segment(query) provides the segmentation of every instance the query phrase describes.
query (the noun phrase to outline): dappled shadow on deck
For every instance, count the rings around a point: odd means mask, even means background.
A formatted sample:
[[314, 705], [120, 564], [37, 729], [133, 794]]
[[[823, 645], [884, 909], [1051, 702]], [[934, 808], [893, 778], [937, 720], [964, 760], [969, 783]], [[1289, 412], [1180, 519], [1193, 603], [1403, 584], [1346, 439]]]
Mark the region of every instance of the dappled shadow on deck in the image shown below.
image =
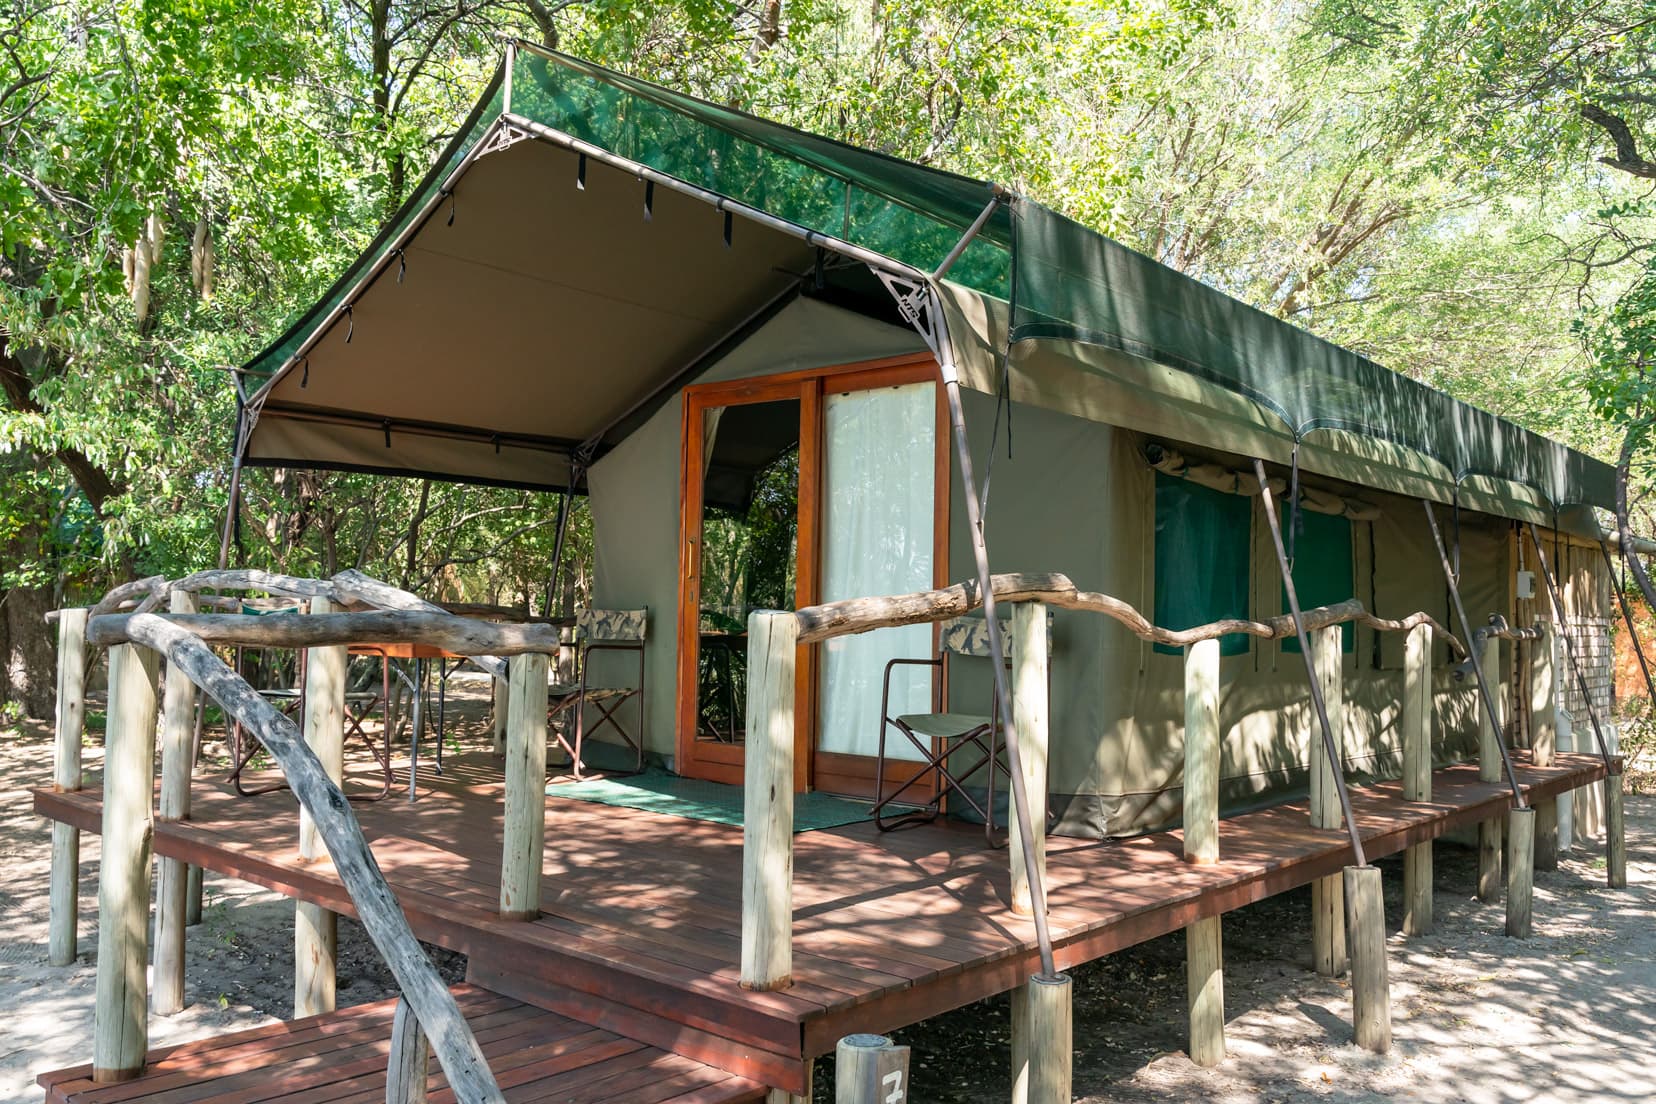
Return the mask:
[[[1028, 976], [1035, 964], [1033, 925], [1009, 911], [1007, 852], [986, 850], [979, 827], [943, 823], [884, 835], [866, 823], [795, 836], [794, 985], [778, 993], [752, 993], [738, 987], [742, 832], [736, 828], [549, 796], [541, 918], [523, 924], [498, 920], [502, 789], [499, 759], [475, 753], [450, 757], [442, 778], [427, 772], [413, 805], [400, 794], [356, 809], [376, 856], [421, 938], [471, 955], [475, 979], [528, 999], [557, 995], [562, 1011], [623, 1009], [657, 1023], [651, 1042], [664, 1046], [695, 1032], [787, 1062], [827, 1051], [842, 1033], [899, 1027], [1009, 988]], [[1309, 828], [1303, 803], [1235, 816], [1221, 825], [1222, 862], [1201, 868], [1183, 863], [1176, 831], [1120, 841], [1052, 840], [1049, 849], [1051, 922], [1062, 968], [1078, 964], [1332, 873], [1350, 860], [1345, 834]], [[245, 799], [204, 778], [198, 781], [192, 822], [157, 825], [156, 850], [348, 913], [352, 911], [327, 861], [299, 862], [295, 802], [286, 792]], [[1384, 855], [1505, 808], [1503, 787], [1478, 781], [1475, 766], [1437, 772], [1434, 804], [1406, 804], [1394, 783], [1356, 790], [1353, 805], [1371, 855]], [[1554, 769], [1519, 768], [1525, 783], [1553, 793], [1589, 782], [1603, 769], [1587, 756], [1562, 756]], [[77, 794], [39, 794], [40, 810], [96, 830], [99, 800], [96, 789]]]

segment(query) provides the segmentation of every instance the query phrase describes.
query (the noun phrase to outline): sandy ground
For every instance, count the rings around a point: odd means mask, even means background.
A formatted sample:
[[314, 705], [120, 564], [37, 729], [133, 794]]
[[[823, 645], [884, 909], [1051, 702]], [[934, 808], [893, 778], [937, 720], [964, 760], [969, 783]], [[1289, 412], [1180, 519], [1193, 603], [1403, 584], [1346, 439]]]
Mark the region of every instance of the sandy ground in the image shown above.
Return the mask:
[[[50, 823], [33, 814], [28, 787], [50, 783], [52, 750], [48, 726], [29, 724], [21, 731], [0, 728], [0, 1094], [0, 1104], [41, 1101], [43, 1093], [34, 1083], [38, 1073], [90, 1061], [95, 983], [98, 835], [82, 834], [79, 958], [73, 967], [53, 968], [46, 961], [50, 839]], [[202, 924], [189, 930], [186, 945], [186, 1009], [175, 1017], [150, 1017], [152, 1047], [211, 1036], [291, 1017], [293, 998], [293, 903], [282, 896], [239, 881], [210, 874], [205, 881]], [[393, 979], [358, 923], [340, 920], [338, 1003], [343, 1007], [396, 995]], [[435, 949], [432, 958], [451, 983], [464, 977], [464, 957]], [[83, 755], [88, 770], [101, 768], [102, 748], [92, 736]]]
[[[1432, 1100], [1473, 1102], [1646, 1100], [1656, 1094], [1656, 1064], [1647, 1059], [1656, 1023], [1656, 797], [1628, 798], [1630, 886], [1621, 892], [1605, 889], [1602, 853], [1577, 848], [1555, 872], [1537, 876], [1534, 938], [1520, 943], [1502, 935], [1503, 906], [1474, 900], [1475, 861], [1469, 850], [1439, 845], [1436, 935], [1390, 941], [1396, 1050], [1382, 1059], [1351, 1046], [1349, 986], [1309, 973], [1309, 891], [1290, 894], [1229, 914], [1225, 922], [1229, 1059], [1217, 1070], [1200, 1070], [1184, 1056], [1183, 936], [1167, 937], [1076, 971], [1076, 1097], [1126, 1102], [1197, 1099], [1225, 1102]], [[32, 814], [26, 788], [49, 779], [50, 744], [43, 727], [0, 732], [0, 1094], [0, 1101], [38, 1101], [37, 1073], [89, 1060], [94, 979], [97, 836], [83, 836], [81, 958], [73, 968], [51, 968], [45, 961], [49, 828]], [[265, 1023], [292, 1014], [291, 902], [251, 886], [209, 876], [203, 922], [189, 937], [186, 1011], [173, 1018], [151, 1017], [151, 1043], [159, 1045]], [[900, 1032], [913, 1049], [912, 1100], [971, 1103], [1007, 1100], [1007, 1004], [997, 998]], [[393, 994], [389, 977], [357, 925], [342, 923], [340, 1003], [344, 1006]], [[1391, 925], [1397, 925], [1402, 866], [1388, 859], [1386, 887]], [[436, 958], [446, 977], [459, 978], [464, 960], [440, 952]], [[826, 1064], [818, 1070], [818, 1099], [832, 1099]]]

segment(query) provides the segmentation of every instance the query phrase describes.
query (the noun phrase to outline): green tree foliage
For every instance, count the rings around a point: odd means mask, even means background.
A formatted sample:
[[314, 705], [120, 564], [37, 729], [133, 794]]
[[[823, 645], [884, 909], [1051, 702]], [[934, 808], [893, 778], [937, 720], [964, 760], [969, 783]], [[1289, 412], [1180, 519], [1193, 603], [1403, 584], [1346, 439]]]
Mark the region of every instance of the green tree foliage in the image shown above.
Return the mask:
[[[511, 35], [521, 35], [725, 103], [916, 160], [1001, 181], [1255, 304], [1570, 442], [1614, 456], [1623, 427], [1649, 410], [1627, 349], [1646, 312], [1651, 241], [1652, 22], [1641, 0], [1406, 0], [1041, 0], [1009, 5], [976, 0], [680, 0], [237, 0], [9, 0], [0, 14], [0, 614], [0, 649], [10, 669], [39, 641], [38, 612], [134, 573], [181, 572], [217, 562], [236, 402], [231, 372], [347, 265], [457, 126]], [[558, 497], [335, 473], [247, 471], [230, 558], [297, 573], [326, 574], [351, 565], [436, 595], [541, 608], [578, 603], [590, 585], [591, 521], [583, 508], [572, 513], [562, 593], [548, 595]], [[39, 709], [50, 654], [25, 656], [23, 667], [47, 667], [18, 692]]]

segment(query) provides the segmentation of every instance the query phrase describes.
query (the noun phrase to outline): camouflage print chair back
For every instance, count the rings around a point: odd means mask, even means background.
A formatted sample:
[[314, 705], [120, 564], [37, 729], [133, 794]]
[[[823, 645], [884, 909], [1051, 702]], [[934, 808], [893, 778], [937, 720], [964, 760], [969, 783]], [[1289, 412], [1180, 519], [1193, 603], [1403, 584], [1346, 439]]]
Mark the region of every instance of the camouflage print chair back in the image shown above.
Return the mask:
[[[648, 620], [648, 609], [626, 610], [582, 609], [576, 615], [575, 637], [579, 683], [551, 687], [551, 716], [555, 719], [567, 713], [570, 719], [552, 728], [552, 735], [570, 757], [572, 779], [584, 778], [588, 769], [585, 756], [587, 737], [608, 725], [634, 754], [630, 773], [638, 773], [644, 768], [644, 700], [646, 643]], [[595, 681], [591, 665], [595, 653], [618, 653], [618, 658], [601, 665], [608, 673], [624, 662], [619, 656], [635, 657], [637, 666], [628, 685]], [[632, 728], [622, 725], [618, 712], [625, 703], [637, 699]], [[596, 722], [589, 726], [585, 717], [589, 707], [597, 712]]]
[[[940, 622], [939, 644], [941, 651], [955, 655], [986, 658], [991, 656], [987, 622], [983, 617], [962, 616]], [[1004, 656], [1011, 656], [1010, 626], [1007, 620], [1001, 619], [1001, 640]]]
[[646, 609], [630, 610], [611, 610], [581, 609], [576, 614], [576, 641], [581, 644], [613, 643], [628, 644], [642, 644], [646, 638], [648, 618]]

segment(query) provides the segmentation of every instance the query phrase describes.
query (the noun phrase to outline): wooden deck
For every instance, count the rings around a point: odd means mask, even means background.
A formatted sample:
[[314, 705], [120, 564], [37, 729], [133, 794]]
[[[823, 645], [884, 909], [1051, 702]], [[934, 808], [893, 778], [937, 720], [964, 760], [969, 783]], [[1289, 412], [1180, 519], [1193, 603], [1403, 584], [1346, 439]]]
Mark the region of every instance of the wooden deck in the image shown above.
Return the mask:
[[[47, 1104], [130, 1104], [197, 1101], [224, 1104], [380, 1104], [384, 1101], [390, 1031], [395, 999], [153, 1051], [141, 1077], [114, 1084], [93, 1084], [88, 1065], [41, 1075]], [[516, 1104], [737, 1104], [764, 1099], [763, 1086], [693, 1061], [472, 986], [460, 986], [455, 994], [508, 1099]], [[433, 1063], [430, 1101], [434, 1104], [453, 1104], [454, 1095]]]
[[[498, 760], [479, 754], [451, 758], [444, 778], [427, 777], [416, 805], [396, 797], [356, 810], [382, 868], [421, 938], [468, 954], [471, 982], [599, 1028], [776, 1087], [802, 1092], [809, 1061], [849, 1031], [889, 1031], [1010, 988], [1027, 978], [1037, 964], [1032, 925], [1009, 912], [1006, 852], [985, 850], [980, 828], [949, 823], [882, 835], [868, 823], [796, 836], [794, 986], [782, 992], [756, 994], [738, 987], [741, 829], [549, 797], [542, 917], [527, 923], [497, 919], [502, 797]], [[1349, 860], [1345, 833], [1309, 828], [1304, 802], [1228, 818], [1221, 825], [1222, 862], [1208, 867], [1186, 864], [1176, 831], [1121, 841], [1051, 840], [1048, 850], [1051, 924], [1061, 968], [1099, 957], [1337, 871]], [[348, 913], [351, 907], [328, 862], [302, 863], [296, 854], [296, 808], [285, 792], [243, 800], [215, 782], [197, 783], [193, 821], [156, 824], [156, 851]], [[1396, 782], [1353, 791], [1354, 810], [1371, 856], [1382, 856], [1504, 811], [1509, 799], [1504, 786], [1479, 782], [1475, 765], [1438, 771], [1432, 804], [1405, 803]], [[1519, 776], [1533, 797], [1554, 795], [1604, 777], [1598, 759], [1577, 753], [1544, 770], [1519, 761]], [[97, 831], [100, 793], [94, 789], [71, 794], [36, 792], [39, 813]]]

